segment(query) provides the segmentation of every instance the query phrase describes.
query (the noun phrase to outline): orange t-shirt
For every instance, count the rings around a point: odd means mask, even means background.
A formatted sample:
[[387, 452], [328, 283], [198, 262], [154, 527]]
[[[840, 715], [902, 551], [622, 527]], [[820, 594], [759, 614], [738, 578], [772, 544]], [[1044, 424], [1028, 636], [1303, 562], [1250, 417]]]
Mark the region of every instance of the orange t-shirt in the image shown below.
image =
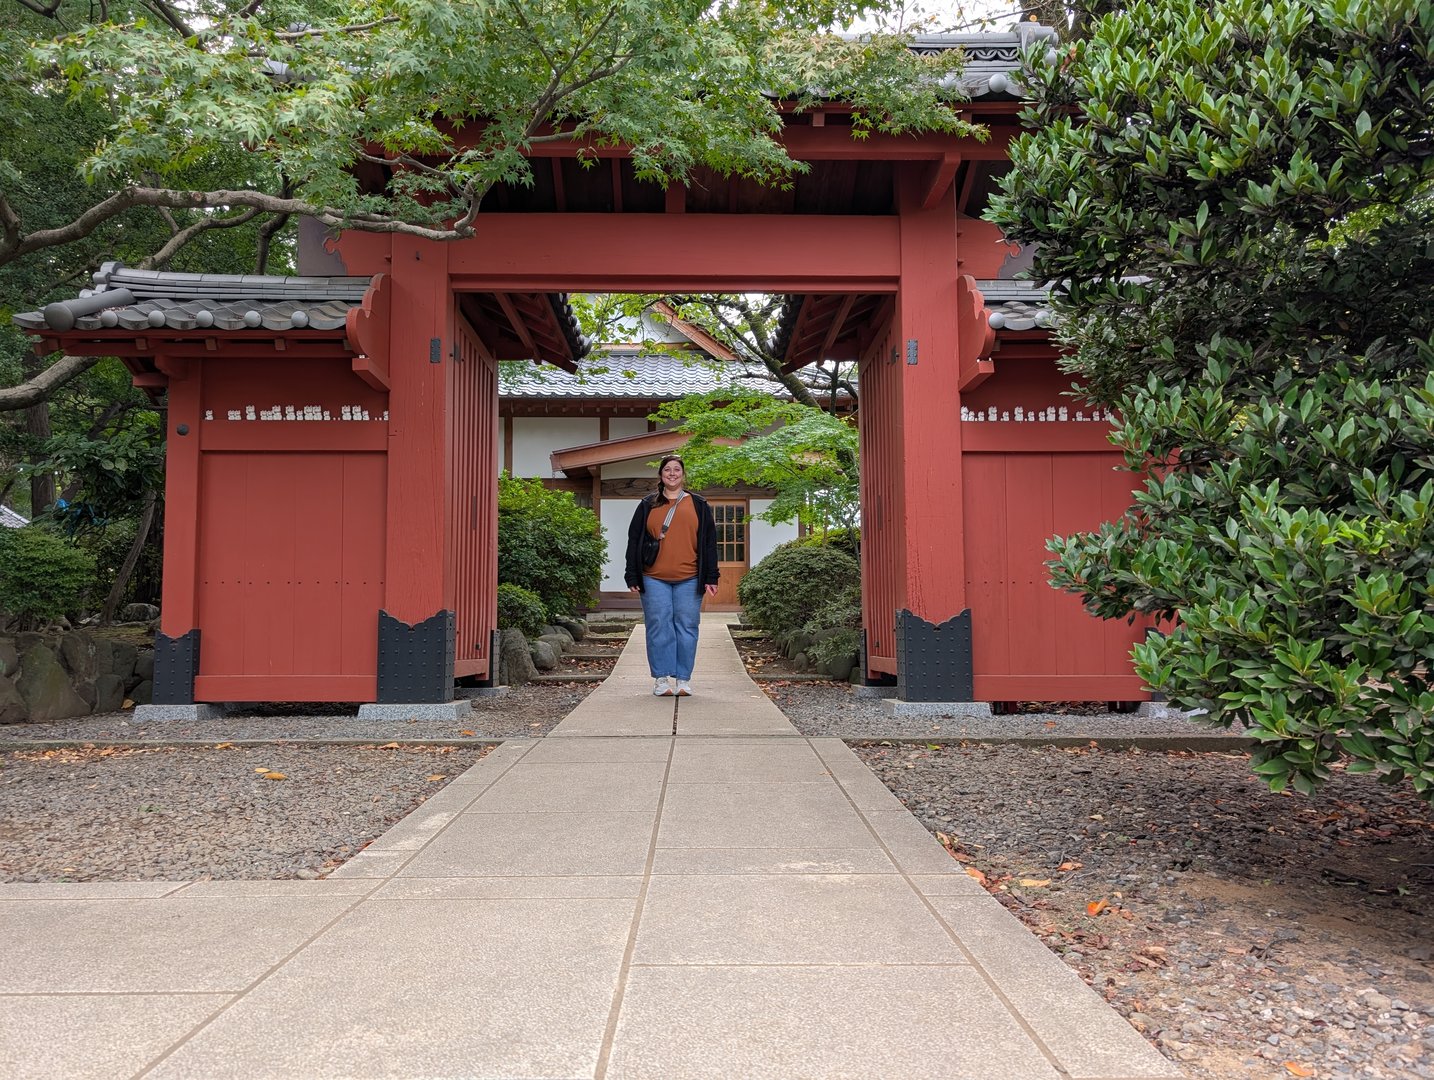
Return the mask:
[[[684, 497], [678, 504], [670, 526], [662, 541], [657, 559], [644, 573], [659, 580], [671, 583], [685, 581], [697, 575], [697, 542], [698, 518], [692, 497]], [[647, 520], [647, 533], [653, 537], [658, 537], [671, 504], [661, 501], [650, 510]]]

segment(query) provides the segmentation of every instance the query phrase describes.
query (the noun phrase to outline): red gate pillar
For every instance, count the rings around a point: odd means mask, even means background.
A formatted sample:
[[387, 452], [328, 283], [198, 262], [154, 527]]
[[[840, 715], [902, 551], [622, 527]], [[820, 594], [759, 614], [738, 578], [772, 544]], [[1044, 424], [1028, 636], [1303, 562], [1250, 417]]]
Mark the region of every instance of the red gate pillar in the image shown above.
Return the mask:
[[449, 702], [452, 698], [455, 651], [455, 618], [446, 570], [446, 522], [449, 511], [451, 417], [448, 370], [454, 359], [454, 304], [448, 276], [448, 246], [395, 234], [391, 247], [392, 298], [389, 364], [390, 387], [384, 608], [380, 613], [377, 700], [380, 704]]
[[164, 532], [161, 625], [155, 640], [155, 670], [152, 702], [157, 705], [194, 704], [194, 679], [198, 672], [200, 638], [197, 596], [198, 566], [198, 525], [201, 401], [201, 365], [166, 356], [155, 356], [155, 366], [168, 375]]
[[966, 608], [959, 410], [957, 316], [957, 222], [953, 191], [925, 206], [925, 177], [911, 166], [898, 173], [900, 228], [900, 280], [890, 332], [863, 361], [863, 582], [869, 671], [895, 671], [899, 699], [913, 701], [964, 701], [972, 699], [970, 611]]

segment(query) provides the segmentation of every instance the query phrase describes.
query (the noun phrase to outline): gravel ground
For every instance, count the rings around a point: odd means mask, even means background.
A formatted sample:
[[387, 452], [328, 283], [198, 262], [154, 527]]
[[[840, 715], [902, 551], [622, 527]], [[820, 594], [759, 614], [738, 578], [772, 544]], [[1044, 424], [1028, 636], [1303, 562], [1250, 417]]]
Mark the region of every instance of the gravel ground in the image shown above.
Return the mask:
[[137, 724], [132, 711], [103, 714], [46, 723], [28, 723], [0, 727], [0, 743], [7, 745], [72, 741], [114, 742], [235, 741], [371, 740], [376, 741], [486, 740], [545, 735], [599, 683], [567, 683], [563, 684], [531, 684], [506, 689], [497, 697], [473, 699], [471, 716], [463, 720], [359, 720], [356, 707], [327, 704], [279, 705], [235, 713], [200, 723], [173, 721]]
[[[0, 882], [318, 878], [350, 858], [486, 753], [491, 740], [545, 735], [594, 688], [594, 684], [545, 684], [512, 688], [500, 697], [474, 700], [474, 712], [466, 721], [359, 721], [353, 708], [316, 705], [265, 708], [204, 723], [135, 724], [132, 711], [50, 723], [0, 727], [7, 751], [0, 755]], [[306, 740], [369, 740], [369, 745], [302, 745]], [[425, 740], [454, 741], [460, 745], [412, 746]], [[165, 746], [166, 741], [203, 742], [203, 746]], [[55, 742], [96, 744], [40, 749]], [[233, 745], [253, 740], [267, 742], [264, 746]]]
[[211, 748], [73, 749], [11, 751], [0, 757], [0, 882], [317, 878], [347, 860], [486, 753], [488, 746], [419, 748], [265, 746], [237, 747], [221, 743]]

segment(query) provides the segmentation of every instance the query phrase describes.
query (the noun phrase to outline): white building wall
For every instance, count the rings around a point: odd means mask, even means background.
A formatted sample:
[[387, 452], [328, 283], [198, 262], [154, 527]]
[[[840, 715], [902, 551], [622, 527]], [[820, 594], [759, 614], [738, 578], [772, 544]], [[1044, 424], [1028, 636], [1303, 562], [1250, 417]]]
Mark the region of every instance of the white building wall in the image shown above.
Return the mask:
[[749, 566], [754, 566], [770, 553], [780, 544], [797, 538], [798, 530], [796, 522], [784, 523], [775, 525], [755, 517], [770, 507], [773, 501], [769, 499], [750, 499], [749, 508], [752, 519], [749, 523]]
[[639, 417], [614, 417], [609, 420], [609, 438], [613, 439], [646, 434], [648, 429], [646, 419]]
[[656, 480], [657, 476], [656, 469], [646, 458], [638, 458], [604, 464], [601, 468], [601, 478], [608, 479], [642, 478]]
[[625, 581], [625, 569], [627, 534], [628, 527], [639, 503], [639, 499], [605, 499], [601, 499], [601, 514], [607, 541], [607, 558], [600, 590], [616, 592], [625, 591], [628, 587]]
[[594, 417], [517, 417], [508, 419], [513, 425], [513, 459], [510, 465], [510, 474], [520, 477], [553, 478], [551, 455], [555, 450], [598, 442], [600, 437], [599, 419]]

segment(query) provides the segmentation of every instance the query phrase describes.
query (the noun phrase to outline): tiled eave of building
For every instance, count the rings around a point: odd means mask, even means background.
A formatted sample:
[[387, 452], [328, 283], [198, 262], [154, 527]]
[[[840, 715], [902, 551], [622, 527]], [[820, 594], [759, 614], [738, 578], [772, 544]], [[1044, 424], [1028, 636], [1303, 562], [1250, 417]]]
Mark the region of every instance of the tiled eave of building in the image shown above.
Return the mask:
[[[76, 297], [12, 316], [15, 324], [41, 340], [40, 351], [62, 348], [77, 355], [111, 355], [137, 360], [155, 357], [178, 346], [219, 354], [268, 348], [296, 359], [316, 356], [355, 355], [368, 349], [387, 348], [384, 277], [226, 275], [192, 274], [132, 269], [106, 262], [95, 276], [95, 284]], [[529, 307], [549, 324], [554, 338], [561, 341], [562, 362], [568, 363], [588, 351], [566, 298], [543, 294]], [[381, 308], [383, 329], [364, 335], [362, 327]]]

